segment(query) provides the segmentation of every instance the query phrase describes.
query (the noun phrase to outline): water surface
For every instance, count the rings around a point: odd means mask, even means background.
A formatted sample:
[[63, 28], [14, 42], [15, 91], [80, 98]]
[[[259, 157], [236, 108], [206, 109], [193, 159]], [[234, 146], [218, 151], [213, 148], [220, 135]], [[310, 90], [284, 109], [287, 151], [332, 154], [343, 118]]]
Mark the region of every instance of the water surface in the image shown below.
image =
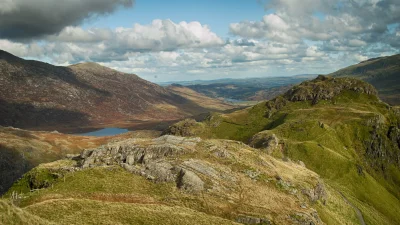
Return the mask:
[[81, 133], [76, 135], [85, 136], [93, 136], [100, 137], [107, 136], [111, 136], [125, 133], [129, 131], [128, 129], [118, 128], [104, 128], [99, 130], [86, 133]]

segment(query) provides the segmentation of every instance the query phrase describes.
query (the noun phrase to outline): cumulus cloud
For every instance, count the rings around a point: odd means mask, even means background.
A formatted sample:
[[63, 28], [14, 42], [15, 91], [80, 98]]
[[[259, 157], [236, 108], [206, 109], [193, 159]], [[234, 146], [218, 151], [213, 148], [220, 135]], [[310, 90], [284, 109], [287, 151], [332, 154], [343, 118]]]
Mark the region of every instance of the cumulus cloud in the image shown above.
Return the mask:
[[64, 27], [78, 25], [85, 19], [100, 15], [111, 13], [119, 6], [128, 7], [132, 6], [135, 0], [65, 0], [61, 1], [47, 0], [37, 0], [33, 2], [32, 0], [0, 0], [0, 38], [15, 39], [21, 39], [21, 40], [41, 37], [44, 35], [54, 34], [60, 32]]
[[263, 38], [274, 41], [285, 43], [294, 43], [306, 40], [315, 41], [330, 41], [335, 39], [339, 40], [343, 43], [347, 43], [351, 47], [357, 47], [364, 46], [368, 43], [385, 42], [388, 37], [388, 25], [400, 23], [400, 1], [396, 0], [355, 0], [351, 1], [337, 0], [306, 0], [302, 1], [286, 0], [270, 0], [266, 5], [266, 9], [272, 9], [274, 13], [266, 15], [259, 21], [244, 21], [230, 25], [230, 32], [235, 35], [248, 38]]
[[[230, 24], [230, 37], [224, 40], [207, 26], [196, 21], [188, 22], [174, 22], [170, 20], [155, 20], [149, 24], [134, 24], [129, 27], [119, 27], [114, 29], [100, 28], [83, 28], [77, 25], [86, 18], [111, 12], [118, 6], [128, 6], [134, 1], [108, 0], [64, 1], [60, 4], [74, 5], [79, 12], [72, 13], [72, 19], [65, 22], [56, 21], [43, 31], [30, 34], [17, 35], [2, 28], [13, 22], [4, 22], [5, 15], [16, 15], [24, 0], [0, 0], [0, 48], [22, 57], [36, 58], [60, 65], [66, 65], [86, 61], [94, 61], [121, 71], [138, 74], [153, 81], [157, 79], [170, 80], [188, 80], [193, 78], [212, 79], [226, 75], [230, 77], [243, 76], [283, 75], [309, 73], [327, 73], [369, 58], [398, 53], [400, 46], [400, 2], [395, 0], [354, 0], [350, 1], [340, 0], [306, 0], [302, 1], [288, 0], [272, 0], [266, 1], [267, 14], [258, 21], [244, 21]], [[39, 26], [41, 20], [59, 17], [50, 13], [50, 15], [39, 15], [39, 22], [32, 19], [33, 26]], [[98, 6], [84, 7], [87, 2], [95, 1]], [[16, 23], [15, 29], [26, 29]], [[38, 5], [51, 0], [38, 0]], [[46, 10], [52, 12], [50, 5]], [[34, 41], [20, 42], [29, 39]], [[30, 9], [36, 12], [40, 9]], [[41, 37], [36, 40], [31, 37]], [[53, 13], [58, 13], [57, 8]]]
[[72, 46], [76, 46], [83, 48], [94, 46], [102, 51], [110, 54], [112, 58], [112, 53], [119, 53], [115, 55], [122, 55], [131, 52], [166, 51], [170, 51], [182, 48], [204, 48], [223, 45], [224, 41], [214, 33], [205, 25], [203, 25], [198, 22], [185, 22], [175, 23], [170, 20], [155, 20], [150, 24], [146, 25], [136, 24], [130, 28], [119, 27], [114, 30], [108, 29], [92, 29], [84, 30], [79, 27], [65, 27], [59, 34], [47, 36], [46, 40], [58, 43], [70, 43], [65, 47]]

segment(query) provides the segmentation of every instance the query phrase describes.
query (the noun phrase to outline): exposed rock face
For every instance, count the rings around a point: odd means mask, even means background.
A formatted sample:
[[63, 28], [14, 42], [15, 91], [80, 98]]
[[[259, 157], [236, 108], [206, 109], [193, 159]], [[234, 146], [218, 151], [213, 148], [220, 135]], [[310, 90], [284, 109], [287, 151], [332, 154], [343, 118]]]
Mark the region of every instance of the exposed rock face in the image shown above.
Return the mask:
[[178, 136], [186, 137], [195, 135], [194, 128], [198, 123], [193, 119], [186, 119], [184, 120], [179, 122], [171, 126], [165, 131], [164, 130], [164, 134], [170, 134]]
[[237, 218], [237, 222], [238, 222], [242, 224], [259, 224], [268, 225], [272, 223], [267, 219], [254, 217], [252, 217], [248, 216], [245, 216]]
[[163, 136], [153, 140], [149, 143], [142, 143], [138, 142], [134, 139], [126, 140], [121, 142], [108, 144], [97, 149], [83, 151], [81, 155], [81, 167], [86, 168], [99, 166], [120, 165], [128, 171], [145, 177], [150, 180], [157, 182], [176, 182], [178, 188], [190, 192], [197, 192], [203, 190], [204, 182], [193, 172], [184, 168], [179, 164], [172, 160], [180, 155], [190, 153], [195, 145], [202, 140], [199, 138], [187, 138], [172, 136]]
[[329, 100], [338, 95], [344, 91], [348, 90], [371, 95], [377, 95], [377, 92], [373, 86], [360, 80], [349, 78], [335, 78], [319, 75], [317, 78], [311, 81], [306, 81], [299, 85], [295, 86], [290, 90], [284, 94], [285, 99], [293, 102], [298, 101], [304, 101], [311, 100], [313, 104], [317, 103], [321, 100]]
[[204, 182], [193, 172], [188, 170], [182, 169], [181, 169], [178, 174], [177, 179], [177, 187], [184, 190], [191, 192], [198, 192], [204, 190]]
[[323, 183], [319, 183], [312, 189], [305, 189], [303, 190], [303, 194], [307, 195], [309, 197], [310, 201], [314, 202], [320, 200], [322, 200], [322, 202], [325, 202], [326, 198], [326, 191], [324, 186]]
[[251, 138], [250, 143], [249, 145], [255, 148], [257, 148], [265, 150], [270, 153], [271, 152], [276, 148], [277, 148], [279, 144], [279, 140], [276, 135], [268, 131], [265, 131], [258, 133]]
[[[240, 142], [225, 140], [203, 140], [199, 138], [187, 138], [168, 135], [153, 139], [132, 138], [113, 142], [95, 149], [84, 150], [79, 156], [69, 154], [68, 159], [57, 161], [52, 165], [44, 164], [21, 179], [15, 188], [23, 187], [29, 193], [32, 188], [47, 188], [62, 182], [68, 185], [69, 173], [77, 173], [91, 177], [91, 171], [111, 171], [124, 176], [124, 180], [130, 175], [115, 166], [120, 167], [133, 174], [135, 182], [143, 184], [144, 180], [134, 175], [142, 176], [154, 184], [144, 184], [151, 187], [148, 194], [162, 204], [179, 204], [217, 216], [230, 219], [245, 224], [286, 224], [294, 221], [311, 224], [322, 224], [312, 206], [313, 202], [323, 200], [325, 192], [322, 183], [317, 174], [293, 162], [285, 162], [274, 158], [264, 152], [256, 150]], [[107, 177], [107, 185], [112, 185], [113, 177]], [[31, 180], [35, 180], [35, 185], [30, 185]], [[302, 216], [290, 217], [296, 213]]]

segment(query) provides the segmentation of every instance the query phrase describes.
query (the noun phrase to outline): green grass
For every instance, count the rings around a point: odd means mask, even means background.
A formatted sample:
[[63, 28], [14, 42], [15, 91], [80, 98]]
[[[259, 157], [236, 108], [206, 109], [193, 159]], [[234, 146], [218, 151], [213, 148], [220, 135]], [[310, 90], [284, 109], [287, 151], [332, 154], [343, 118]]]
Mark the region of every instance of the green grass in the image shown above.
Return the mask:
[[157, 225], [159, 224], [184, 225], [193, 223], [206, 225], [211, 224], [236, 224], [234, 222], [195, 211], [187, 208], [179, 207], [173, 207], [156, 204], [135, 204], [121, 203], [105, 202], [90, 200], [67, 199], [51, 200], [27, 207], [25, 210], [41, 217], [59, 224], [142, 224]]
[[[284, 157], [303, 161], [307, 167], [321, 175], [325, 181], [337, 190], [341, 191], [358, 205], [368, 224], [382, 224], [381, 222], [389, 224], [400, 224], [400, 200], [400, 173], [399, 166], [394, 159], [400, 151], [386, 136], [390, 126], [396, 126], [400, 123], [399, 116], [388, 105], [382, 102], [375, 96], [348, 90], [344, 90], [338, 95], [328, 100], [322, 100], [313, 106], [310, 101], [288, 102], [271, 111], [267, 106], [272, 103], [262, 103], [247, 109], [229, 114], [211, 118], [205, 122], [204, 130], [200, 133], [203, 137], [224, 138], [246, 142], [254, 135], [259, 132], [265, 130], [275, 134], [282, 142]], [[371, 134], [375, 131], [384, 144], [382, 158], [374, 158], [366, 153], [366, 149], [372, 139]], [[282, 157], [281, 149], [276, 149], [271, 155]], [[358, 167], [363, 168], [363, 174], [357, 174]], [[280, 100], [273, 104], [278, 104]]]

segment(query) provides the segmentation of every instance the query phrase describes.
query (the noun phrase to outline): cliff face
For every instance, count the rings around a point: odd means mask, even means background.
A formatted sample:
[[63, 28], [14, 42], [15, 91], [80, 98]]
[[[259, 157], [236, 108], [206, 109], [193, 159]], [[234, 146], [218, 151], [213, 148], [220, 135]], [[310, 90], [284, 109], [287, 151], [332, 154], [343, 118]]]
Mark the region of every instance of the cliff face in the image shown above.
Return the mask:
[[0, 125], [24, 128], [60, 129], [64, 126], [80, 126], [98, 124], [111, 124], [120, 122], [131, 123], [145, 121], [175, 120], [209, 111], [206, 107], [202, 107], [192, 101], [155, 84], [144, 80], [133, 74], [122, 73], [93, 63], [86, 63], [65, 67], [54, 66], [49, 64], [36, 61], [23, 60], [1, 50], [0, 60]]

